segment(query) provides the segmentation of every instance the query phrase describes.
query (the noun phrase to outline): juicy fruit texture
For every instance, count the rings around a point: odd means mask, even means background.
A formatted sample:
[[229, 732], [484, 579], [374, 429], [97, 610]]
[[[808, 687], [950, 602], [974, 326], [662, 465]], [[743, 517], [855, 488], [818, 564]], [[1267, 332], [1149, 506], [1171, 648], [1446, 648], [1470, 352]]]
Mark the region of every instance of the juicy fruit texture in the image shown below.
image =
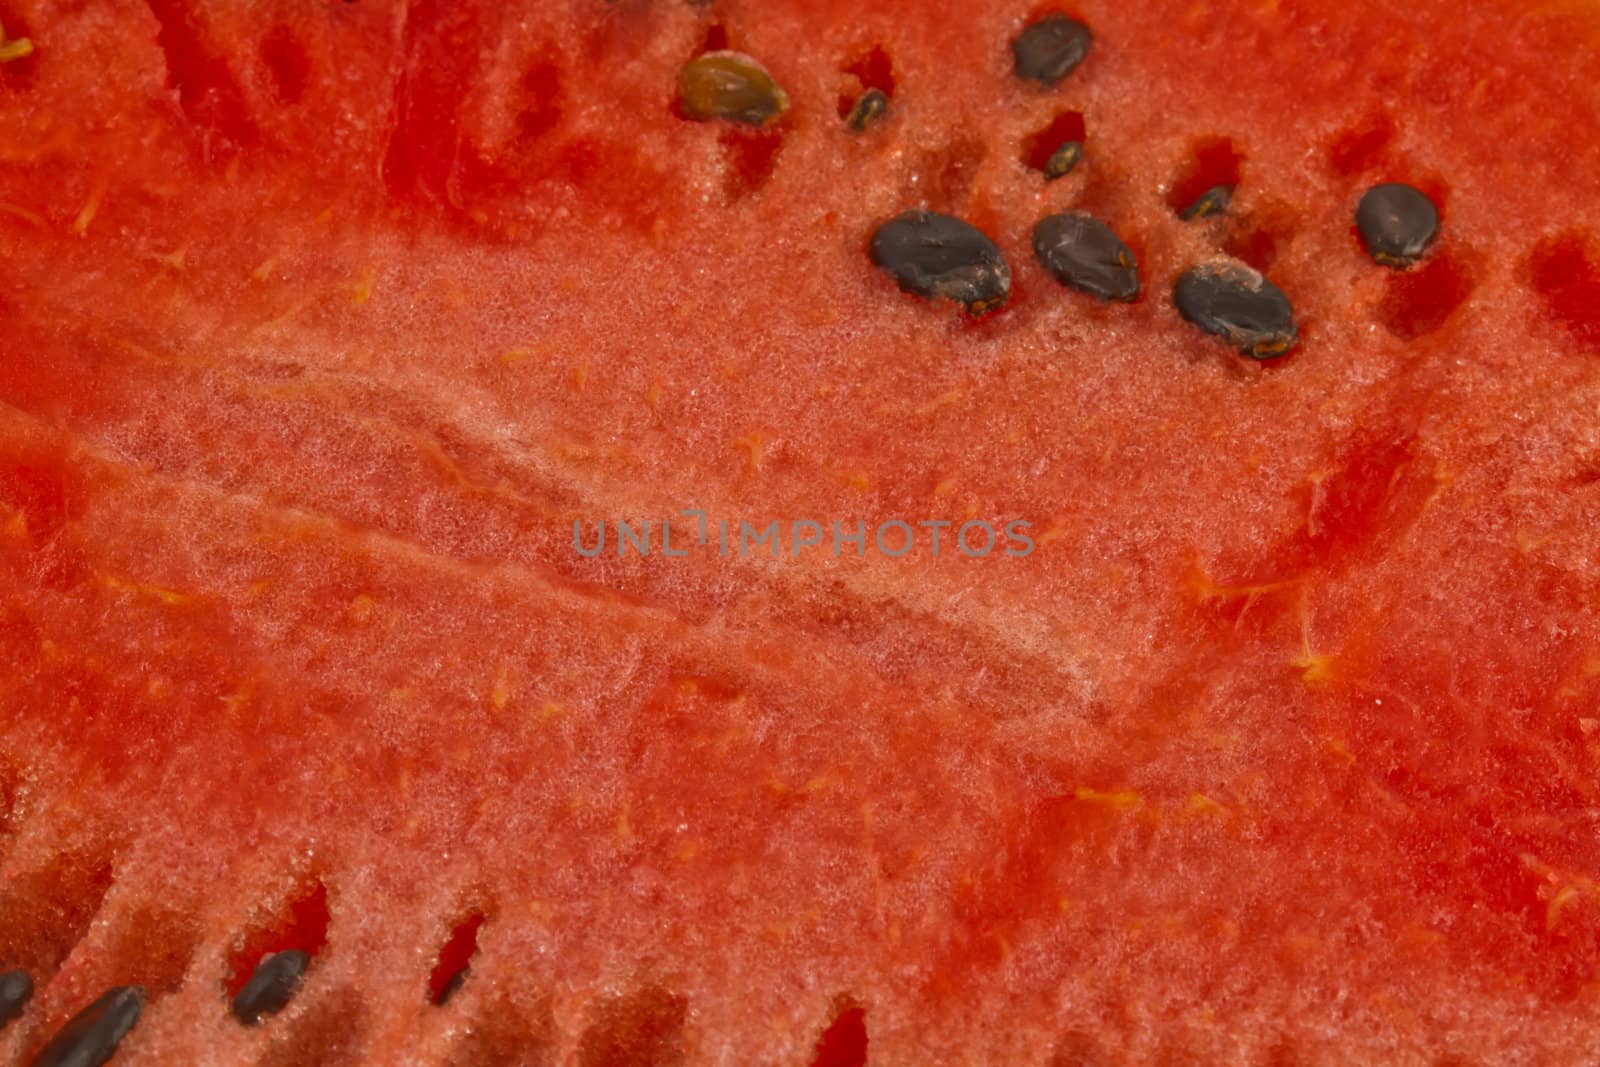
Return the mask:
[[[0, 849], [0, 967], [30, 973], [38, 993], [0, 1035], [0, 1059], [24, 1062], [106, 988], [142, 985], [149, 999], [116, 1064], [1580, 1063], [1598, 1046], [1600, 587], [1600, 221], [1588, 183], [1600, 164], [1591, 12], [1489, 5], [1082, 3], [1094, 48], [1052, 89], [1016, 76], [1010, 42], [1041, 13], [1028, 5], [782, 3], [37, 3], [5, 3], [0, 24], [35, 50], [0, 69], [0, 315]], [[674, 517], [686, 507], [737, 521], [1027, 519], [1038, 549], [1026, 557], [579, 557], [571, 523]], [[901, 292], [866, 254], [874, 226], [914, 208], [962, 218], [992, 239], [1014, 271], [1007, 305], [982, 319]], [[1182, 271], [1225, 255], [1268, 274], [1293, 300], [1301, 343], [1270, 365], [1241, 359], [1179, 317], [1169, 295]], [[1130, 245], [1147, 286], [1132, 304], [1064, 291], [1029, 254], [1034, 222], [1061, 210], [1093, 215]], [[677, 75], [699, 53], [753, 56], [789, 97], [771, 127], [683, 117]], [[1392, 180], [1426, 191], [1446, 217], [1429, 255], [1405, 271], [1374, 264], [1351, 229], [1363, 191]], [[263, 957], [306, 951], [305, 981], [281, 1013], [245, 1028], [228, 1005]], [[1053, 183], [1024, 161], [1028, 141], [1068, 112], [1083, 116], [1085, 162]], [[441, 1007], [431, 979], [474, 915], [469, 976]], [[877, 87], [893, 100], [883, 119], [857, 134], [839, 108]], [[1217, 184], [1235, 188], [1226, 214], [1188, 225], [1175, 213]]]

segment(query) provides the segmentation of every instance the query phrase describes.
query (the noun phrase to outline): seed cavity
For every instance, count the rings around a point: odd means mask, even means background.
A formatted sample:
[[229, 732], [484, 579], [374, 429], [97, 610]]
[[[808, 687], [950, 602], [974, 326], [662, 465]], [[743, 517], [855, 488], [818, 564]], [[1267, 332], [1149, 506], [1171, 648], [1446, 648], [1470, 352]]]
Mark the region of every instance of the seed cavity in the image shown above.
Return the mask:
[[894, 96], [896, 82], [891, 58], [883, 46], [876, 44], [856, 53], [841, 66], [842, 84], [849, 87], [838, 96], [838, 115], [852, 129], [861, 130], [882, 118]]
[[724, 120], [759, 126], [773, 122], [786, 112], [789, 106], [788, 96], [759, 62], [745, 54], [733, 51], [717, 51], [703, 54], [690, 61], [680, 71], [678, 79], [679, 101], [684, 116], [697, 121]]
[[1087, 132], [1084, 116], [1081, 112], [1068, 110], [1056, 114], [1048, 124], [1025, 140], [1021, 160], [1024, 165], [1043, 174], [1046, 180], [1054, 180], [1070, 172], [1084, 157]]
[[0, 1028], [4, 1027], [20, 1015], [33, 996], [34, 984], [29, 974], [22, 970], [11, 970], [0, 974]]
[[113, 987], [66, 1023], [33, 1060], [33, 1067], [99, 1067], [111, 1059], [123, 1039], [140, 1019], [147, 995], [142, 986]]
[[478, 951], [478, 933], [485, 920], [481, 913], [475, 912], [455, 925], [449, 938], [442, 947], [429, 981], [429, 996], [435, 1005], [443, 1006], [462, 988], [470, 976], [472, 961]]
[[852, 997], [843, 994], [834, 1001], [832, 1021], [819, 1037], [809, 1067], [865, 1067], [868, 1061], [869, 1037], [867, 1030], [865, 1008]]
[[949, 300], [963, 306], [969, 314], [979, 315], [1003, 306], [1010, 292], [1011, 273], [1003, 256], [992, 240], [967, 222], [954, 217], [916, 208], [901, 214], [879, 226], [871, 238], [869, 252], [872, 262], [891, 275], [903, 290], [924, 298]]
[[1185, 221], [1216, 216], [1224, 213], [1230, 205], [1235, 187], [1228, 185], [1216, 185], [1206, 190], [1196, 199], [1180, 211], [1180, 217]]
[[1173, 300], [1181, 316], [1204, 331], [1222, 338], [1244, 355], [1257, 360], [1267, 360], [1285, 355], [1297, 343], [1298, 333], [1290, 301], [1279, 288], [1255, 270], [1233, 263], [1196, 265], [1183, 272], [1174, 285]]
[[1242, 166], [1246, 160], [1245, 154], [1227, 137], [1207, 137], [1196, 140], [1192, 147], [1192, 155], [1175, 177], [1167, 196], [1167, 204], [1177, 216], [1187, 218], [1186, 212], [1218, 187], [1226, 187], [1230, 193], [1238, 188], [1242, 180]]
[[846, 118], [847, 125], [853, 130], [859, 132], [883, 118], [886, 113], [888, 105], [888, 97], [881, 89], [871, 88], [862, 93], [850, 110]]
[[1385, 183], [1374, 186], [1363, 195], [1356, 212], [1356, 226], [1368, 253], [1377, 263], [1394, 268], [1404, 268], [1416, 262], [1427, 251], [1437, 236], [1440, 221], [1437, 207], [1429, 197], [1417, 188], [1403, 183]]
[[1063, 14], [1047, 15], [1025, 27], [1012, 42], [1015, 75], [1020, 78], [1035, 81], [1046, 87], [1054, 86], [1079, 66], [1086, 57], [1092, 42], [1090, 30], [1086, 25]]
[[263, 1017], [277, 1014], [286, 1006], [300, 985], [311, 958], [307, 952], [291, 948], [265, 957], [258, 965], [232, 1002], [231, 1011], [238, 1020], [248, 1026], [257, 1025]]
[[1033, 231], [1033, 247], [1039, 262], [1061, 283], [1105, 300], [1132, 301], [1141, 292], [1137, 262], [1125, 243], [1103, 222], [1086, 214], [1060, 213], [1048, 216], [1039, 222]]

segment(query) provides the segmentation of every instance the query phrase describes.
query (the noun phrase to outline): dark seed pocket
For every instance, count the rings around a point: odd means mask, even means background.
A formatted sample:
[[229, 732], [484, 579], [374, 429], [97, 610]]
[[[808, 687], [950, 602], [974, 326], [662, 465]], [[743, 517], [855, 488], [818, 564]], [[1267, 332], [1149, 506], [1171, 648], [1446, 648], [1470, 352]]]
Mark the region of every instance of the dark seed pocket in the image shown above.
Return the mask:
[[881, 90], [874, 87], [865, 91], [855, 102], [846, 118], [847, 125], [853, 130], [862, 131], [881, 119], [887, 111], [889, 97]]
[[276, 1014], [286, 1006], [299, 986], [311, 958], [305, 951], [292, 949], [278, 952], [262, 960], [232, 1002], [231, 1009], [236, 1018], [247, 1025], [255, 1025], [265, 1016]]
[[1225, 213], [1231, 204], [1234, 188], [1228, 185], [1217, 185], [1208, 189], [1180, 212], [1180, 217], [1186, 221], [1215, 216]]

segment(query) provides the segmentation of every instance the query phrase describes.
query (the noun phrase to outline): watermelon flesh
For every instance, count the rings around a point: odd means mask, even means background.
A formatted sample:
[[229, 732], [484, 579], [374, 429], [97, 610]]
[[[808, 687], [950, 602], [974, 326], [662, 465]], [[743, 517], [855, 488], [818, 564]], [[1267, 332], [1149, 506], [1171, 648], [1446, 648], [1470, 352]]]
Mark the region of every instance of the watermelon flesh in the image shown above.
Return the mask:
[[[143, 984], [150, 1001], [116, 1063], [1581, 1063], [1600, 1038], [1600, 847], [1592, 832], [1600, 751], [1600, 224], [1590, 183], [1600, 164], [1600, 90], [1589, 71], [1596, 17], [1582, 6], [1083, 3], [1090, 57], [1054, 90], [1016, 80], [1007, 44], [1034, 11], [1020, 5], [780, 3], [67, 3], [9, 0], [0, 25], [36, 48], [1, 68], [0, 262], [0, 967], [27, 969], [39, 993], [0, 1034], [0, 1059], [22, 1062], [107, 987]], [[1031, 522], [1029, 555], [883, 554], [576, 553], [572, 525], [677, 518], [688, 508], [735, 523]], [[913, 206], [959, 215], [996, 239], [1014, 275], [1009, 304], [981, 319], [900, 292], [865, 256], [873, 226]], [[1264, 269], [1295, 303], [1300, 346], [1272, 365], [1244, 362], [1174, 314], [1170, 279], [1219, 253]], [[1114, 306], [1059, 288], [1028, 253], [1034, 222], [1068, 208], [1105, 218], [1138, 254], [1146, 295]], [[771, 127], [689, 122], [673, 111], [677, 69], [722, 47], [759, 58], [792, 105]], [[1359, 195], [1377, 181], [1410, 181], [1442, 206], [1441, 241], [1410, 271], [1377, 267], [1351, 231]], [[282, 1013], [246, 1029], [227, 1010], [257, 960], [288, 947], [313, 953], [302, 987]], [[1053, 183], [1029, 165], [1040, 140], [1082, 123], [1085, 161]], [[840, 107], [872, 85], [890, 92], [884, 119], [855, 133]], [[1238, 183], [1226, 214], [1184, 223], [1175, 211], [1217, 183]]]

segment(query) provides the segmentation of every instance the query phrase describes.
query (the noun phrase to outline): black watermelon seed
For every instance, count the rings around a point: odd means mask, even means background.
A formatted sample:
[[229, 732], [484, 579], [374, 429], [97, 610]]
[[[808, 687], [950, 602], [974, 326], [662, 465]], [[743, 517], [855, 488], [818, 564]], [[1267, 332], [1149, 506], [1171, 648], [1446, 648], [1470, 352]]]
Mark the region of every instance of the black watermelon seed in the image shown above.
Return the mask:
[[1293, 348], [1298, 336], [1292, 308], [1286, 296], [1278, 287], [1254, 270], [1237, 264], [1213, 264], [1191, 267], [1178, 278], [1173, 290], [1174, 303], [1182, 317], [1206, 332], [1223, 338], [1244, 355], [1259, 360], [1272, 359], [1283, 355]]
[[34, 985], [30, 976], [24, 970], [11, 970], [0, 974], [0, 1029], [20, 1015], [34, 994]]
[[1046, 180], [1054, 180], [1068, 174], [1082, 160], [1084, 153], [1084, 145], [1077, 141], [1068, 141], [1061, 144], [1050, 156], [1042, 170]]
[[256, 1025], [263, 1017], [276, 1014], [286, 1006], [299, 986], [310, 959], [305, 951], [291, 949], [276, 953], [263, 959], [234, 999], [231, 1006], [232, 1014], [246, 1025]]
[[853, 130], [862, 131], [883, 117], [887, 110], [888, 96], [881, 90], [874, 87], [865, 91], [857, 100], [851, 109], [846, 119], [847, 125]]
[[1136, 260], [1123, 241], [1104, 223], [1090, 216], [1070, 213], [1049, 215], [1037, 224], [1033, 233], [1033, 246], [1039, 262], [1062, 284], [1107, 300], [1131, 301], [1139, 294], [1140, 284]]
[[721, 119], [755, 125], [765, 125], [775, 120], [789, 108], [788, 97], [759, 62], [742, 53], [727, 50], [704, 53], [684, 65], [678, 76], [679, 99], [684, 114], [691, 119], [702, 121]]
[[436, 1005], [444, 1005], [462, 988], [469, 975], [470, 966], [463, 966], [461, 970], [457, 971], [442, 987], [435, 1001]]
[[138, 1021], [145, 1003], [146, 993], [142, 986], [113, 987], [66, 1023], [32, 1061], [33, 1067], [99, 1067], [111, 1059], [121, 1041]]
[[1027, 25], [1012, 42], [1015, 74], [1020, 78], [1036, 81], [1045, 86], [1053, 86], [1073, 71], [1086, 58], [1092, 39], [1089, 27], [1063, 14], [1054, 14]]
[[943, 298], [962, 305], [974, 316], [1002, 306], [1009, 294], [1011, 275], [1004, 257], [993, 241], [967, 222], [953, 217], [919, 209], [907, 211], [878, 227], [871, 239], [869, 252], [872, 262], [890, 274], [903, 290], [925, 298]]
[[1218, 185], [1208, 189], [1193, 202], [1180, 212], [1180, 218], [1186, 221], [1218, 215], [1226, 211], [1229, 207], [1234, 190], [1230, 185]]
[[1356, 224], [1361, 238], [1370, 256], [1379, 264], [1402, 269], [1417, 261], [1434, 241], [1438, 233], [1439, 219], [1437, 208], [1428, 196], [1414, 187], [1400, 183], [1385, 183], [1373, 187], [1363, 195], [1356, 212]]

